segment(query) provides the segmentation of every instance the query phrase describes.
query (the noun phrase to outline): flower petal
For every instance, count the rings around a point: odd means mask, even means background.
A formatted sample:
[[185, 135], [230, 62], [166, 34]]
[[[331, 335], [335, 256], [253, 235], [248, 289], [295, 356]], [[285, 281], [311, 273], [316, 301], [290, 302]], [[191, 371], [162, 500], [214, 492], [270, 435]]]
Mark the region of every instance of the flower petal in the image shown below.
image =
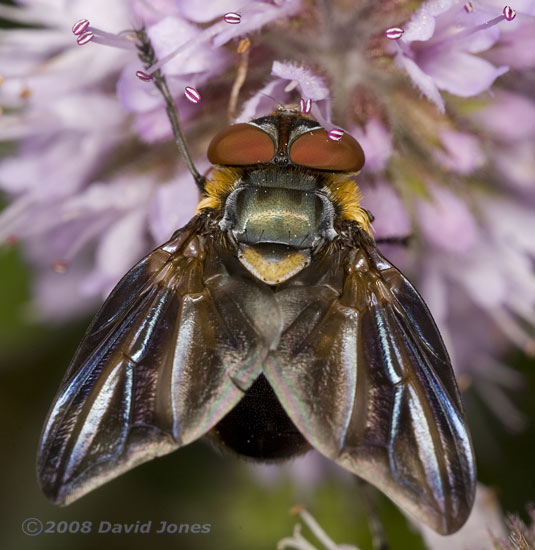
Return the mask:
[[95, 295], [99, 293], [105, 296], [111, 291], [113, 287], [135, 262], [139, 260], [147, 250], [147, 243], [145, 231], [146, 223], [146, 208], [142, 206], [127, 213], [108, 229], [99, 243], [96, 255], [96, 266], [92, 273], [83, 280], [82, 285], [83, 290], [86, 295]]
[[480, 58], [461, 51], [451, 50], [446, 50], [427, 58], [423, 57], [419, 62], [421, 70], [431, 77], [433, 81], [439, 89], [444, 90], [461, 97], [470, 97], [478, 94], [488, 89], [498, 77], [508, 71], [508, 67], [495, 67], [490, 63]]
[[411, 79], [416, 86], [430, 101], [436, 105], [440, 112], [445, 112], [445, 105], [434, 79], [423, 71], [414, 61], [406, 56], [399, 53], [396, 57], [396, 61], [399, 66], [407, 71]]
[[184, 17], [197, 23], [206, 23], [229, 12], [240, 12], [242, 8], [247, 5], [245, 0], [175, 0], [176, 10]]
[[254, 2], [250, 1], [245, 4], [243, 8], [238, 10], [242, 17], [241, 21], [239, 25], [229, 25], [224, 22], [224, 26], [218, 27], [218, 31], [214, 38], [213, 43], [215, 47], [219, 47], [232, 39], [258, 30], [269, 23], [279, 20], [283, 20], [290, 17], [298, 12], [301, 7], [301, 0], [281, 0], [274, 4], [267, 2]]
[[411, 230], [411, 222], [407, 211], [401, 199], [392, 186], [383, 181], [379, 181], [376, 185], [366, 187], [363, 191], [363, 206], [371, 212], [375, 218], [373, 224], [376, 238], [404, 237], [410, 234]]
[[275, 80], [268, 83], [245, 102], [236, 122], [246, 122], [267, 114], [276, 109], [278, 103], [284, 103], [283, 97], [286, 97], [284, 90], [286, 82], [279, 80]]
[[[147, 143], [155, 143], [174, 139], [172, 129], [167, 114], [164, 109], [155, 109], [147, 112], [137, 114], [134, 121], [134, 127], [137, 134]], [[180, 114], [180, 120], [183, 127], [187, 127], [187, 124], [195, 113], [194, 109], [190, 102], [185, 100], [180, 97], [177, 102]]]
[[497, 64], [505, 64], [516, 69], [528, 69], [535, 66], [535, 24], [528, 21], [516, 29], [511, 31], [502, 31], [500, 40], [493, 49], [485, 54], [485, 58]]
[[373, 118], [366, 123], [364, 128], [356, 127], [350, 132], [359, 142], [365, 154], [365, 164], [363, 170], [365, 173], [370, 172], [375, 173], [383, 171], [386, 167], [392, 153], [392, 136], [382, 123], [379, 118]]
[[486, 106], [473, 114], [473, 118], [485, 128], [494, 133], [494, 138], [501, 142], [512, 142], [524, 139], [529, 140], [535, 136], [535, 102], [523, 95], [518, 94], [501, 90], [496, 90], [493, 100]]
[[480, 140], [472, 135], [452, 130], [443, 130], [440, 134], [440, 138], [446, 150], [445, 151], [437, 149], [434, 156], [444, 167], [460, 174], [468, 174], [472, 172], [483, 165], [485, 158], [480, 145]]
[[194, 215], [199, 199], [198, 192], [189, 173], [183, 173], [177, 180], [167, 184], [159, 185], [149, 209], [149, 215], [148, 220], [150, 232], [156, 242], [160, 243], [164, 242], [170, 238], [174, 231], [183, 226]]
[[465, 203], [457, 195], [445, 188], [432, 185], [430, 189], [432, 196], [432, 200], [424, 199], [418, 199], [416, 204], [418, 221], [424, 235], [431, 245], [446, 252], [464, 254], [473, 249], [477, 242], [479, 235], [479, 231], [476, 221]]
[[431, 0], [423, 4], [415, 13], [405, 28], [402, 40], [407, 42], [416, 41], [427, 41], [434, 35], [436, 26], [436, 17], [448, 11], [454, 4], [454, 0]]
[[117, 96], [126, 110], [130, 112], [146, 112], [154, 109], [163, 104], [163, 98], [154, 85], [150, 82], [145, 82], [136, 77], [136, 70], [139, 69], [139, 62], [136, 61], [127, 65], [122, 71], [117, 82], [116, 87]]
[[[51, 322], [65, 322], [71, 319], [86, 315], [93, 311], [100, 301], [95, 295], [85, 295], [80, 292], [80, 282], [91, 267], [90, 259], [86, 257], [74, 263], [69, 264], [65, 273], [58, 274], [49, 267], [41, 271], [39, 276], [33, 283], [33, 298], [29, 306], [29, 310], [33, 319]], [[66, 300], [67, 296], [72, 298]]]
[[285, 80], [293, 81], [297, 82], [301, 91], [301, 95], [314, 101], [326, 100], [330, 95], [329, 90], [322, 78], [306, 67], [295, 63], [287, 62], [274, 61], [271, 74]]
[[[225, 66], [224, 62], [225, 54], [222, 50], [215, 51], [206, 43], [195, 43], [194, 49], [187, 47], [167, 61], [163, 66], [163, 70], [166, 74], [181, 75], [205, 72], [214, 73], [221, 72]], [[147, 32], [156, 53], [157, 59], [162, 59], [173, 52], [178, 48], [199, 37], [202, 31], [198, 26], [176, 17], [166, 17], [149, 28]]]

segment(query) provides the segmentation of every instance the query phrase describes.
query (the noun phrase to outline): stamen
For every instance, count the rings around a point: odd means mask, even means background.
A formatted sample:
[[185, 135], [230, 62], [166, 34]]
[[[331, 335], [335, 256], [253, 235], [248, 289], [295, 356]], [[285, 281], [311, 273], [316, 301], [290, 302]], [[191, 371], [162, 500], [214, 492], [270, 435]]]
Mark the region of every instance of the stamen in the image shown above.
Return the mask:
[[244, 38], [243, 40], [242, 38], [238, 44], [236, 52], [239, 54], [243, 54], [249, 50], [251, 45], [251, 42], [249, 38]]
[[516, 11], [509, 6], [505, 6], [503, 10], [503, 14], [504, 16], [507, 21], [512, 21], [516, 16]]
[[52, 267], [52, 268], [56, 273], [61, 274], [65, 273], [67, 269], [68, 263], [64, 260], [57, 260], [53, 262]]
[[233, 12], [229, 12], [224, 15], [224, 21], [229, 24], [239, 24], [241, 21], [241, 15], [237, 13]]
[[187, 41], [179, 46], [168, 54], [163, 57], [151, 66], [148, 68], [153, 72], [159, 69], [176, 56], [180, 54], [185, 54], [185, 52], [195, 50], [193, 49], [201, 44], [209, 42], [218, 33], [226, 30], [226, 23], [222, 20], [221, 20], [199, 33], [195, 39]]
[[79, 35], [77, 39], [77, 44], [81, 46], [86, 44], [90, 42], [94, 39], [94, 33], [90, 31], [86, 31]]
[[153, 80], [153, 76], [150, 74], [140, 70], [139, 70], [137, 71], [136, 72], [136, 77], [145, 82], [148, 82]]
[[311, 99], [307, 99], [301, 98], [300, 103], [300, 111], [305, 114], [306, 114], [310, 113], [311, 107], [311, 103], [312, 105]]
[[385, 37], [391, 40], [398, 40], [403, 35], [404, 31], [405, 30], [399, 27], [392, 27], [385, 30]]
[[344, 135], [344, 131], [338, 128], [334, 128], [328, 131], [328, 138], [333, 141], [340, 141]]
[[284, 89], [285, 94], [286, 93], [289, 93], [298, 87], [299, 84], [297, 80], [293, 80], [289, 82]]
[[441, 48], [446, 44], [469, 36], [479, 31], [488, 29], [505, 20], [510, 21], [516, 17], [516, 12], [507, 5], [503, 10], [503, 14], [492, 19], [484, 23], [466, 28], [459, 32], [432, 43], [429, 48], [432, 49], [437, 49]]
[[199, 92], [194, 88], [186, 85], [184, 93], [186, 98], [191, 102], [195, 104], [198, 104], [201, 100], [201, 96]]
[[90, 25], [88, 19], [83, 19], [74, 24], [72, 30], [76, 37], [78, 45], [82, 46], [92, 41], [99, 44], [124, 49], [131, 49], [135, 48], [134, 42], [132, 39], [132, 31], [127, 31], [117, 34], [112, 34]]
[[464, 5], [464, 8], [467, 13], [472, 13], [474, 10], [474, 6], [472, 2], [470, 1]]
[[73, 25], [72, 30], [73, 34], [77, 36], [80, 35], [86, 31], [90, 23], [89, 20], [85, 19], [81, 19]]

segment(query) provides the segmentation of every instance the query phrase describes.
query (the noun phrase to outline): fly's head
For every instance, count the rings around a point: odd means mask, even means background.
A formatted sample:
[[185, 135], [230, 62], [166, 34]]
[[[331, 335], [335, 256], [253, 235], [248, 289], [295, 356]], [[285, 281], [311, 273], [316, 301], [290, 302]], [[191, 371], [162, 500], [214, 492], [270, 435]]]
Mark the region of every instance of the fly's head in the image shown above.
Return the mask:
[[236, 255], [245, 268], [257, 278], [270, 285], [282, 283], [298, 273], [310, 264], [313, 254], [338, 236], [337, 222], [347, 219], [357, 221], [365, 230], [369, 231], [369, 219], [365, 210], [360, 207], [360, 194], [356, 183], [350, 178], [360, 171], [364, 163], [364, 154], [358, 142], [348, 134], [330, 134], [315, 120], [292, 111], [282, 110], [271, 115], [225, 128], [214, 137], [208, 149], [208, 159], [218, 167], [206, 187], [207, 198], [200, 202], [199, 209], [212, 208], [220, 209], [222, 215], [219, 226], [236, 248]]

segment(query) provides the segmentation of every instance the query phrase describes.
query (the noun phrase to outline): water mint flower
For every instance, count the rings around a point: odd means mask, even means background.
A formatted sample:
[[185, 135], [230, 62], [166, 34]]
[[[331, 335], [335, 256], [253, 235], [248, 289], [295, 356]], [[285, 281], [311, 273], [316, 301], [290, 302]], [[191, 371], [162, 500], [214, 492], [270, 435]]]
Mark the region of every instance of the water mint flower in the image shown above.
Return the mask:
[[222, 71], [228, 63], [228, 56], [224, 50], [220, 49], [213, 50], [210, 44], [206, 42], [196, 45], [194, 49], [189, 46], [201, 33], [198, 26], [178, 17], [169, 17], [163, 19], [147, 28], [147, 32], [156, 53], [157, 59], [164, 59], [178, 48], [186, 46], [183, 51], [172, 56], [162, 67], [163, 73], [169, 76], [194, 75], [201, 73], [214, 73], [214, 71]]
[[535, 102], [527, 96], [512, 92], [498, 89], [494, 93], [491, 101], [472, 115], [473, 119], [487, 130], [492, 132], [494, 139], [498, 140], [503, 144], [516, 141], [529, 140], [535, 136]]
[[[267, 115], [280, 104], [303, 105], [329, 130], [339, 128], [358, 137], [368, 159], [358, 179], [365, 206], [373, 214], [376, 239], [406, 239], [408, 244], [379, 245], [423, 293], [440, 327], [462, 383], [472, 385], [511, 429], [520, 429], [524, 423], [508, 393], [523, 382], [502, 358], [512, 345], [532, 353], [535, 299], [533, 197], [534, 104], [529, 69], [533, 69], [533, 1], [509, 2], [517, 17], [507, 21], [502, 4], [494, 0], [434, 0], [416, 3], [398, 2], [354, 3], [286, 0], [220, 1], [181, 0], [48, 3], [26, 0], [14, 7], [0, 6], [0, 16], [27, 25], [22, 29], [0, 30], [1, 104], [0, 139], [11, 143], [13, 153], [0, 161], [0, 187], [8, 204], [0, 215], [0, 239], [7, 247], [17, 242], [32, 269], [34, 279], [33, 316], [64, 321], [97, 305], [130, 266], [191, 218], [200, 197], [172, 141], [169, 121], [149, 75], [159, 67], [166, 76], [199, 171], [209, 172], [205, 145], [228, 121], [226, 115], [237, 75], [247, 72], [236, 100], [240, 122]], [[144, 26], [157, 52], [158, 63], [148, 68], [138, 58], [133, 31]], [[185, 87], [196, 89], [203, 100], [195, 105], [184, 98]], [[249, 60], [237, 51], [241, 39], [249, 40]], [[228, 24], [223, 16], [231, 11], [240, 14], [240, 24]], [[311, 466], [306, 477], [310, 483], [321, 468]]]
[[443, 111], [445, 107], [439, 90], [443, 90], [462, 97], [468, 97], [479, 94], [489, 88], [497, 78], [508, 70], [507, 66], [496, 67], [487, 61], [475, 55], [489, 49], [499, 39], [499, 31], [495, 25], [506, 19], [502, 10], [496, 12], [495, 17], [489, 20], [488, 14], [475, 9], [468, 12], [464, 9], [464, 3], [453, 0], [432, 0], [423, 4], [404, 29], [404, 33], [397, 43], [398, 52], [396, 56], [397, 63], [406, 70], [415, 84], [423, 94]]
[[311, 114], [324, 123], [326, 127], [330, 128], [330, 93], [323, 79], [308, 68], [294, 63], [274, 61], [271, 72], [275, 78], [254, 94], [245, 104], [239, 116], [237, 121], [247, 121], [260, 116], [277, 108], [278, 104], [292, 103], [292, 98], [299, 96], [311, 101]]
[[382, 172], [386, 167], [392, 153], [392, 136], [379, 118], [370, 118], [363, 127], [356, 127], [352, 128], [350, 133], [358, 140], [364, 150], [366, 161], [363, 171], [373, 173]]
[[[206, 125], [208, 113], [225, 112], [239, 58], [234, 43], [254, 30], [251, 48], [259, 47], [242, 95], [239, 121], [269, 114], [278, 104], [308, 102], [311, 114], [330, 130], [343, 127], [361, 141], [368, 159], [360, 177], [365, 206], [375, 213], [377, 238], [414, 236], [426, 249], [422, 274], [442, 269], [440, 294], [447, 296], [456, 284], [472, 295], [474, 307], [482, 306], [478, 290], [470, 282], [477, 272], [492, 271], [498, 288], [508, 277], [502, 265], [493, 265], [486, 243], [497, 225], [484, 216], [490, 199], [481, 190], [492, 185], [485, 180], [475, 187], [462, 182], [464, 176], [476, 177], [488, 165], [515, 189], [525, 189], [529, 179], [532, 102], [518, 89], [513, 93], [495, 87], [478, 112], [472, 108], [462, 124], [462, 104], [455, 103], [455, 121], [428, 108], [390, 60], [409, 73], [420, 90], [444, 111], [443, 89], [461, 98], [488, 90], [510, 63], [493, 64], [488, 56], [528, 24], [533, 7], [530, 2], [513, 2], [514, 19], [507, 22], [502, 5], [490, 0], [465, 3], [449, 0], [423, 2], [414, 14], [381, 7], [361, 19], [335, 3], [336, 16], [316, 5], [313, 19], [302, 27], [302, 17], [311, 13], [298, 1], [227, 2], [115, 3], [112, 11], [104, 17], [97, 2], [88, 11], [73, 7], [68, 14], [50, 11], [31, 1], [4, 13], [21, 22], [42, 21], [46, 28], [4, 31], [0, 55], [6, 60], [0, 97], [10, 112], [3, 115], [0, 137], [21, 142], [17, 154], [0, 163], [0, 185], [10, 198], [10, 205], [0, 216], [0, 237], [41, 250], [29, 255], [48, 280], [55, 265], [66, 280], [75, 269], [79, 274], [79, 292], [88, 298], [107, 292], [126, 266], [185, 222], [194, 211], [197, 195], [172, 147], [152, 151], [144, 145], [172, 137], [161, 98], [148, 78], [155, 67], [145, 68], [138, 59], [131, 29], [144, 23], [179, 107], [186, 132], [202, 121], [205, 141], [223, 125], [219, 117], [211, 117], [212, 127]], [[520, 315], [517, 294], [531, 293], [532, 278], [522, 265], [534, 252], [526, 246], [505, 253], [522, 273], [519, 290], [484, 306], [484, 310], [516, 343], [530, 347], [508, 315]], [[449, 268], [458, 257], [469, 258], [464, 279]], [[385, 36], [385, 18], [403, 31], [396, 41]], [[119, 243], [127, 227], [137, 243], [121, 251]], [[203, 100], [195, 106], [184, 97], [184, 89], [195, 88]], [[230, 25], [223, 20], [226, 12], [240, 13], [240, 24]], [[392, 252], [402, 265], [409, 259], [403, 248], [395, 247]], [[90, 42], [79, 47], [75, 40], [89, 31], [94, 35]], [[117, 206], [115, 199], [127, 190], [133, 198]], [[292, 19], [293, 31], [288, 34], [284, 20]], [[330, 63], [329, 52], [337, 52], [337, 63]], [[500, 194], [512, 188], [493, 184]], [[135, 75], [141, 70], [147, 76], [142, 81]], [[16, 53], [19, 63], [6, 63]], [[203, 150], [193, 150], [202, 160]]]
[[[413, 14], [406, 3], [377, 3], [367, 12], [348, 2], [250, 1], [126, 1], [54, 4], [28, 0], [13, 8], [0, 7], [0, 15], [40, 27], [0, 31], [1, 103], [5, 110], [0, 120], [0, 138], [16, 145], [13, 154], [0, 161], [0, 186], [9, 204], [0, 215], [0, 239], [7, 244], [17, 241], [34, 273], [34, 295], [30, 310], [35, 319], [65, 320], [97, 306], [127, 269], [148, 251], [166, 240], [193, 215], [200, 197], [175, 149], [162, 100], [148, 77], [144, 82], [135, 73], [155, 71], [139, 62], [131, 30], [145, 25], [175, 99], [200, 172], [210, 169], [205, 158], [206, 143], [226, 122], [225, 115], [238, 68], [244, 66], [236, 48], [242, 37], [251, 40], [249, 70], [238, 99], [239, 121], [264, 116], [279, 104], [310, 102], [310, 111], [327, 129], [342, 128], [359, 139], [368, 159], [358, 179], [365, 207], [373, 213], [376, 239], [409, 238], [408, 245], [380, 245], [390, 259], [404, 269], [428, 302], [443, 334], [462, 385], [470, 384], [511, 431], [526, 425], [509, 394], [524, 381], [502, 358], [511, 346], [532, 352], [535, 301], [532, 144], [535, 134], [530, 81], [524, 70], [535, 65], [530, 50], [533, 2], [510, 2], [517, 16], [507, 22], [502, 5], [492, 1], [457, 2], [453, 0], [421, 2]], [[297, 480], [297, 494], [312, 490], [322, 476], [335, 476], [317, 456], [310, 455], [283, 470]], [[481, 545], [477, 537], [485, 526], [478, 497], [476, 512], [458, 538], [458, 546]], [[193, 105], [184, 97], [185, 87], [196, 89], [203, 100]], [[403, 31], [396, 41], [385, 38], [385, 30], [397, 26]], [[440, 542], [419, 526], [430, 548], [440, 548]], [[285, 544], [310, 544], [298, 531]], [[240, 13], [240, 24], [226, 24], [224, 14]], [[500, 518], [492, 518], [492, 531], [502, 537]], [[258, 476], [276, 482], [274, 475], [265, 469]], [[92, 39], [78, 46], [83, 33], [92, 33]]]
[[205, 23], [213, 21], [217, 18], [220, 18], [228, 12], [237, 12], [241, 14], [243, 9], [247, 3], [242, 0], [213, 0], [209, 1], [201, 0], [178, 0], [175, 2], [178, 11], [183, 17], [197, 23]]
[[394, 189], [389, 185], [384, 178], [377, 178], [372, 186], [367, 186], [364, 188], [365, 196], [364, 194], [363, 204], [375, 217], [373, 224], [376, 238], [391, 238], [409, 236], [411, 232], [411, 224], [410, 217], [401, 199]]
[[535, 102], [528, 96], [501, 90], [497, 90], [492, 99], [482, 108], [472, 113], [472, 117], [484, 133], [489, 144], [493, 149], [493, 154], [490, 160], [494, 168], [499, 174], [499, 181], [506, 185], [511, 186], [532, 199], [533, 175], [535, 171], [535, 156], [534, 152], [535, 128]]
[[483, 165], [485, 161], [484, 155], [479, 140], [476, 136], [452, 130], [446, 129], [440, 132], [440, 139], [444, 149], [438, 149], [435, 153], [436, 160], [447, 169], [462, 174], [468, 174], [472, 172]]
[[462, 255], [472, 251], [477, 241], [479, 229], [473, 215], [464, 201], [447, 189], [431, 185], [429, 187], [433, 200], [421, 199], [417, 202], [417, 218], [424, 236], [436, 250], [456, 254]]

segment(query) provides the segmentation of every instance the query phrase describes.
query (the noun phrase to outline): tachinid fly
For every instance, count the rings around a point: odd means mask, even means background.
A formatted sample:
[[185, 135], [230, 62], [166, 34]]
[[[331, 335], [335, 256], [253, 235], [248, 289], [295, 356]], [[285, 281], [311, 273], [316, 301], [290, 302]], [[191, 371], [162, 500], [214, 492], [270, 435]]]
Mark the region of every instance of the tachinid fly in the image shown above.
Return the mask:
[[[380, 489], [394, 502], [444, 535], [455, 531], [465, 522], [473, 503], [475, 487], [474, 458], [457, 385], [443, 341], [422, 298], [402, 274], [380, 254], [371, 235], [369, 214], [361, 207], [358, 187], [351, 178], [365, 164], [361, 146], [346, 133], [337, 142], [310, 116], [282, 108], [269, 116], [226, 128], [214, 138], [207, 153], [214, 168], [207, 182], [186, 159], [204, 196], [193, 219], [125, 275], [94, 318], [61, 385], [43, 432], [38, 459], [39, 480], [46, 497], [59, 504], [67, 504], [140, 463], [175, 450], [207, 434], [234, 452], [259, 460], [289, 458], [313, 448]], [[156, 74], [155, 85], [166, 90], [164, 78]], [[188, 153], [178, 131], [179, 146]]]

